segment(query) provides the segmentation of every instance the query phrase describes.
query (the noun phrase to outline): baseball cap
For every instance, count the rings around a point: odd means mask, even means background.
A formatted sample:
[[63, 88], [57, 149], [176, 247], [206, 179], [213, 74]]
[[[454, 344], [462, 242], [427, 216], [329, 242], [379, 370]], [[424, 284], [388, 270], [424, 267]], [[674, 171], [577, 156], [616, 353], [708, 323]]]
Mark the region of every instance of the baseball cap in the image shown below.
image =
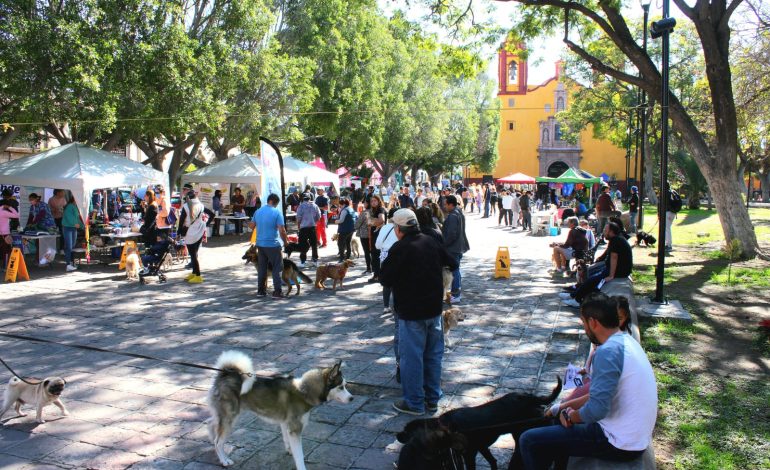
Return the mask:
[[637, 186], [632, 186], [631, 189], [632, 192], [637, 192], [638, 190]]
[[307, 193], [303, 193], [302, 196], [302, 200], [305, 201], [309, 201], [311, 198], [309, 194]]
[[408, 209], [398, 209], [393, 215], [392, 219], [394, 224], [401, 227], [414, 226], [419, 225], [415, 214], [412, 210]]
[[193, 185], [190, 183], [186, 183], [185, 185], [184, 183], [183, 189], [191, 189], [191, 190], [193, 189]]

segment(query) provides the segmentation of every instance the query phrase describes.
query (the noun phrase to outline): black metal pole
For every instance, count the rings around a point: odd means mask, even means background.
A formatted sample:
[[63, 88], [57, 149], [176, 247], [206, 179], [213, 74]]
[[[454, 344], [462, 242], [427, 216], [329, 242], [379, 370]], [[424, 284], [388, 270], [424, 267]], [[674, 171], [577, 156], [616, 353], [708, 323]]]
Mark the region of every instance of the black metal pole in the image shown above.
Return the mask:
[[[656, 286], [654, 302], [661, 303], [665, 302], [663, 289], [666, 251], [665, 236], [667, 225], [667, 207], [669, 188], [667, 177], [668, 167], [668, 134], [669, 128], [668, 124], [669, 88], [669, 38], [671, 29], [665, 27], [662, 32], [661, 88], [661, 155], [659, 207], [658, 211], [659, 223], [658, 254], [656, 273]], [[669, 0], [663, 0], [663, 7], [662, 22], [669, 18]]]
[[[639, 202], [638, 209], [639, 213], [638, 230], [643, 230], [644, 216], [644, 212], [643, 208], [645, 193], [645, 166], [647, 139], [647, 94], [643, 89], [640, 108], [641, 112], [641, 131], [640, 166], [638, 189]], [[643, 22], [643, 48], [646, 55], [647, 49], [648, 19], [649, 13], [649, 4], [642, 5], [644, 11]]]

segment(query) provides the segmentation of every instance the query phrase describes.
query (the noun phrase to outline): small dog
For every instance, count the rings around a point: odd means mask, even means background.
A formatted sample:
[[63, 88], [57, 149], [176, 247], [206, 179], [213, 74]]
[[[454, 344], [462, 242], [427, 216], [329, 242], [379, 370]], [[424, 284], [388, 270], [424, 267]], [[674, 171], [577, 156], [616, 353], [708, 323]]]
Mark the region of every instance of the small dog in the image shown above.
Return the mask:
[[[360, 244], [358, 239], [354, 236], [351, 239], [351, 254], [358, 258], [360, 257]], [[332, 240], [334, 241], [338, 241], [340, 235], [336, 233], [332, 235]]]
[[139, 276], [140, 265], [141, 263], [138, 254], [134, 251], [132, 249], [126, 257], [126, 280], [137, 280]]
[[[306, 283], [312, 283], [312, 279], [302, 272], [296, 264], [288, 258], [284, 258], [281, 277], [283, 282], [289, 286], [286, 295], [289, 295], [294, 284], [297, 288], [296, 296], [300, 294], [300, 286], [299, 279]], [[246, 263], [253, 263], [256, 269], [258, 269], [258, 249], [256, 245], [252, 245], [241, 258], [246, 260]], [[272, 278], [272, 273], [273, 267], [271, 263], [268, 263], [268, 272], [263, 286], [259, 286], [261, 291], [266, 292], [267, 288], [267, 278]], [[282, 290], [282, 287], [274, 288], [276, 290]]]
[[635, 245], [640, 246], [643, 242], [646, 247], [652, 247], [656, 244], [657, 240], [654, 236], [644, 231], [639, 231], [636, 235], [637, 241]]
[[587, 264], [585, 259], [577, 259], [575, 262], [577, 277], [576, 275], [576, 280], [577, 284], [582, 284], [587, 281], [588, 277], [588, 269]]
[[64, 389], [66, 382], [62, 377], [48, 377], [43, 380], [29, 379], [35, 383], [30, 384], [23, 381], [17, 377], [12, 377], [5, 391], [3, 406], [0, 412], [0, 418], [12, 407], [14, 407], [18, 417], [27, 416], [19, 410], [23, 404], [34, 404], [36, 411], [36, 421], [39, 423], [46, 423], [42, 416], [42, 411], [45, 406], [53, 404], [61, 410], [63, 416], [68, 416], [69, 414], [61, 400], [60, 396]]
[[348, 269], [354, 265], [353, 260], [344, 260], [343, 262], [339, 263], [321, 265], [317, 268], [316, 275], [315, 287], [319, 289], [324, 289], [324, 281], [329, 278], [333, 280], [333, 290], [336, 290], [338, 282], [341, 289], [343, 286], [343, 282]]
[[442, 318], [444, 339], [445, 347], [450, 348], [451, 344], [449, 338], [449, 333], [451, 329], [457, 327], [459, 322], [464, 321], [465, 315], [462, 310], [457, 307], [452, 307], [442, 312]]
[[223, 466], [233, 465], [233, 461], [225, 454], [224, 445], [232, 430], [235, 421], [242, 410], [250, 410], [266, 421], [280, 425], [285, 448], [293, 457], [297, 470], [305, 470], [301, 435], [309, 414], [314, 408], [328, 401], [336, 401], [349, 404], [354, 398], [347, 390], [339, 361], [330, 367], [312, 369], [297, 379], [291, 376], [255, 377], [251, 359], [243, 353], [235, 351], [226, 351], [220, 355], [215, 366], [219, 370], [208, 395], [208, 404], [212, 417], [208, 422], [209, 435], [214, 444], [216, 453]]
[[[448, 411], [437, 418], [417, 419], [409, 422], [397, 436], [397, 440], [405, 445], [401, 451], [398, 462], [398, 469], [453, 468], [462, 468], [461, 466], [443, 465], [447, 462], [441, 459], [451, 456], [450, 448], [462, 452], [466, 469], [475, 470], [476, 466], [475, 461], [477, 453], [481, 453], [493, 470], [497, 470], [497, 463], [488, 448], [503, 434], [512, 434], [517, 445], [521, 433], [530, 428], [547, 425], [551, 420], [544, 417], [545, 406], [555, 400], [561, 391], [562, 383], [559, 376], [557, 384], [549, 396], [543, 397], [513, 392], [485, 404], [474, 407], [460, 408]], [[424, 461], [436, 462], [427, 466]], [[448, 434], [460, 434], [453, 436]]]
[[443, 285], [445, 296], [444, 294], [446, 304], [451, 305], [451, 287], [453, 280], [453, 275], [451, 271], [446, 267], [442, 267], [442, 275]]

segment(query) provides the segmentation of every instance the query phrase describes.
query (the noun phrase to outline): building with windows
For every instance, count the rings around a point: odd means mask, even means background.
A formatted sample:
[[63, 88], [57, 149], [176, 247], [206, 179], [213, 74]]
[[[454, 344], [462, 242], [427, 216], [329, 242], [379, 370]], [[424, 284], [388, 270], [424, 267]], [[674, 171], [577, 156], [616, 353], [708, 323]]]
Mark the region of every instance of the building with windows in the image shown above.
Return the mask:
[[590, 126], [582, 131], [574, 144], [562, 140], [562, 132], [555, 114], [568, 108], [571, 94], [566, 82], [562, 80], [564, 73], [562, 61], [556, 62], [554, 76], [539, 85], [529, 85], [527, 81], [527, 61], [501, 48], [498, 57], [498, 97], [500, 101], [500, 129], [498, 141], [499, 161], [492, 175], [485, 175], [472, 171], [469, 179], [478, 181], [492, 177], [496, 179], [514, 173], [519, 172], [532, 176], [558, 176], [569, 167], [581, 169], [598, 176], [605, 172], [612, 179], [625, 183], [626, 173], [626, 151], [605, 140], [595, 139]]

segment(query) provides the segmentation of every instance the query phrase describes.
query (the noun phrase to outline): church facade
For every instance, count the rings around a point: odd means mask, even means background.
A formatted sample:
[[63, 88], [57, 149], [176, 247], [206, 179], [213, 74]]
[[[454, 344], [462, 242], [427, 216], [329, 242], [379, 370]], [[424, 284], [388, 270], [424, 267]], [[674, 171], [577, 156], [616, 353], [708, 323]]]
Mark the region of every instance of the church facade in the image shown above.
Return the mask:
[[554, 76], [539, 85], [532, 86], [527, 83], [528, 62], [502, 48], [498, 55], [498, 98], [500, 102], [500, 128], [498, 141], [499, 159], [492, 176], [471, 171], [470, 180], [475, 181], [495, 179], [519, 172], [533, 177], [542, 176], [558, 176], [569, 167], [577, 168], [598, 176], [604, 173], [614, 180], [625, 183], [626, 173], [626, 151], [607, 141], [594, 138], [590, 126], [582, 131], [575, 144], [562, 140], [562, 131], [556, 117], [557, 113], [568, 108], [570, 104], [571, 94], [567, 84], [562, 79], [564, 75], [562, 62], [556, 63]]

